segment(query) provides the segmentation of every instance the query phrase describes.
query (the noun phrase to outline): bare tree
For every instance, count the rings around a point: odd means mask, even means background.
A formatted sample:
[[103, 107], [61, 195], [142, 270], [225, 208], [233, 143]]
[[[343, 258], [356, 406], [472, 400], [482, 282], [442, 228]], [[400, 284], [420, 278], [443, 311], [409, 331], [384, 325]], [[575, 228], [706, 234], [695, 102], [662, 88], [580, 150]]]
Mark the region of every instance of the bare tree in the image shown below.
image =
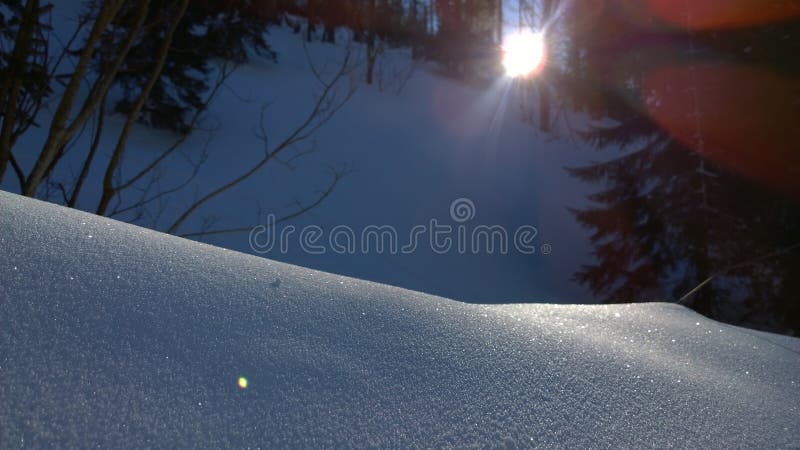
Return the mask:
[[[186, 157], [192, 167], [191, 175], [173, 187], [164, 189], [152, 194], [151, 189], [161, 177], [161, 169], [163, 164], [180, 150], [189, 137], [198, 131], [214, 132], [214, 130], [201, 128], [199, 124], [205, 112], [236, 68], [236, 64], [226, 61], [222, 61], [219, 67], [217, 77], [205, 99], [202, 103], [194, 112], [188, 123], [187, 129], [183, 132], [168, 146], [159, 152], [157, 156], [145, 164], [127, 179], [123, 179], [121, 165], [117, 165], [113, 174], [114, 180], [110, 188], [111, 198], [115, 200], [115, 206], [109, 210], [108, 205], [104, 210], [103, 214], [114, 217], [133, 210], [143, 211], [149, 204], [162, 200], [184, 188], [193, 180], [206, 158], [208, 140], [199, 158], [195, 162]], [[137, 200], [125, 204], [121, 198], [123, 193], [132, 190], [141, 192]], [[143, 189], [138, 185], [143, 179], [148, 181]], [[143, 214], [140, 214], [131, 221], [135, 221]]]
[[[309, 139], [338, 112], [351, 97], [355, 91], [355, 82], [351, 75], [351, 52], [348, 47], [343, 60], [334, 75], [329, 79], [325, 81], [323, 74], [309, 61], [312, 71], [321, 87], [321, 91], [317, 95], [313, 106], [301, 123], [276, 145], [270, 145], [265, 120], [267, 105], [262, 106], [258, 137], [264, 144], [264, 155], [236, 177], [204, 194], [183, 211], [167, 230], [168, 233], [176, 234], [183, 223], [202, 206], [212, 199], [229, 190], [257, 173], [272, 161], [283, 162], [280, 157], [289, 152], [297, 145]], [[342, 81], [349, 77], [349, 83], [344, 93], [340, 92]], [[332, 189], [341, 177], [342, 173], [335, 173]], [[300, 152], [294, 155], [290, 155], [288, 162], [306, 153]], [[319, 201], [328, 196], [329, 192], [321, 197]], [[227, 232], [231, 231], [221, 230], [214, 233]]]
[[23, 188], [23, 195], [34, 196], [42, 181], [53, 168], [53, 162], [59, 158], [67, 144], [91, 116], [112, 85], [115, 76], [143, 25], [149, 8], [149, 0], [139, 0], [135, 8], [135, 19], [116, 57], [96, 78], [76, 117], [70, 119], [74, 105], [78, 98], [80, 84], [86, 77], [94, 52], [106, 29], [120, 11], [125, 2], [121, 0], [107, 0], [102, 3], [84, 47], [80, 52], [75, 70], [70, 77], [50, 124], [48, 137]]
[[[0, 178], [10, 163], [18, 177], [22, 194], [35, 197], [42, 184], [51, 193], [58, 193], [66, 206], [76, 207], [90, 177], [91, 168], [97, 161], [104, 131], [110, 89], [118, 77], [129, 53], [142, 36], [157, 25], [165, 31], [149, 68], [126, 115], [103, 172], [101, 194], [95, 210], [97, 214], [137, 221], [148, 216], [155, 219], [160, 217], [171, 197], [189, 186], [205, 161], [208, 153], [208, 140], [203, 148], [188, 148], [184, 145], [192, 134], [201, 129], [199, 125], [208, 106], [240, 62], [221, 60], [215, 83], [209, 87], [207, 99], [195, 107], [186, 130], [153, 158], [125, 177], [122, 168], [128, 141], [167, 63], [176, 31], [191, 4], [191, 0], [176, 0], [148, 24], [154, 10], [150, 0], [127, 1], [123, 0], [91, 1], [85, 13], [81, 14], [74, 32], [53, 60], [48, 57], [49, 39], [39, 22], [42, 15], [49, 12], [49, 7], [40, 7], [40, 0], [29, 0], [19, 14], [21, 20], [15, 36], [8, 38], [14, 44], [5, 76], [0, 83], [0, 111], [4, 115], [0, 130]], [[350, 47], [332, 77], [326, 77], [307, 57], [320, 89], [308, 114], [283, 140], [272, 146], [268, 138], [263, 107], [257, 136], [264, 144], [264, 156], [222, 185], [209, 189], [177, 216], [165, 231], [174, 233], [205, 204], [249, 178], [271, 162], [289, 165], [314, 149], [298, 149], [329, 121], [352, 96], [356, 85], [352, 75]], [[12, 150], [16, 140], [33, 124], [46, 95], [34, 96], [27, 92], [24, 78], [34, 50], [40, 47], [45, 50], [35, 56], [44, 68], [46, 88], [57, 82], [63, 85], [51, 119], [46, 125], [47, 135], [28, 176], [16, 162]], [[62, 158], [91, 125], [91, 139], [70, 187], [52, 177]], [[310, 203], [296, 203], [297, 208], [281, 220], [287, 220], [314, 208], [330, 195], [337, 183], [347, 173], [346, 169], [332, 169], [332, 182]], [[182, 180], [164, 177], [167, 160], [174, 155], [184, 155], [193, 170]], [[63, 60], [73, 61], [72, 70], [66, 74], [56, 75]], [[79, 38], [84, 40], [77, 50], [71, 46]], [[97, 54], [106, 54], [98, 63]]]
[[153, 88], [160, 77], [172, 45], [174, 34], [188, 7], [189, 0], [181, 0], [178, 9], [172, 18], [170, 26], [163, 40], [148, 80], [141, 90], [131, 109], [128, 113], [123, 127], [105, 172], [102, 195], [95, 214], [103, 215], [116, 191], [114, 187], [113, 178], [116, 170], [119, 165], [132, 129]]

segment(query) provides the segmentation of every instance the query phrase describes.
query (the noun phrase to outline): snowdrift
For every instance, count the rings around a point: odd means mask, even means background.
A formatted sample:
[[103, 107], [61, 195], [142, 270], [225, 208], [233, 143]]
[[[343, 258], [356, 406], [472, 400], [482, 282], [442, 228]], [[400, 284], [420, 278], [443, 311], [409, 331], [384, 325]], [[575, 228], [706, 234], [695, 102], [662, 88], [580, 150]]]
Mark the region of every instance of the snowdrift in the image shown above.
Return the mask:
[[9, 194], [0, 195], [0, 446], [161, 447], [275, 446], [456, 446], [496, 444], [509, 446], [720, 447], [800, 447], [800, 340], [718, 324], [674, 304], [646, 304], [627, 306], [471, 305], [391, 287], [317, 272], [205, 245]]

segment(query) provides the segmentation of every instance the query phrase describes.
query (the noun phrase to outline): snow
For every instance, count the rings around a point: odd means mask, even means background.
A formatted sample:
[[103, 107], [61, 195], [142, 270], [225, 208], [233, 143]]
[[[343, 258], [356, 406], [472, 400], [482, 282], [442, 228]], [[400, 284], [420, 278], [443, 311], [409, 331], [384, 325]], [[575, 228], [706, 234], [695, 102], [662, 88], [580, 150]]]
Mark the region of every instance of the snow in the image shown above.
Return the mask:
[[255, 447], [282, 446], [430, 447], [479, 445], [560, 447], [799, 447], [800, 439], [800, 340], [715, 323], [677, 305], [651, 303], [621, 306], [501, 305], [468, 304], [389, 286], [328, 274], [201, 244], [0, 191], [0, 395], [0, 442], [3, 447]]

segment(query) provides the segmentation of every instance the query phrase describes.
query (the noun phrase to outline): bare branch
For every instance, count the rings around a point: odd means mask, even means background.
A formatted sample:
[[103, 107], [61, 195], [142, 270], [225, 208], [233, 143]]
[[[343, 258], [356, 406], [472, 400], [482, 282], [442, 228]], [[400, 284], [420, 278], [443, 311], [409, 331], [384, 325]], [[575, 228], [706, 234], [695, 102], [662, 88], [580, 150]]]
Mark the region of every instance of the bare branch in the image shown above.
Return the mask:
[[800, 247], [800, 242], [797, 242], [789, 246], [784, 247], [774, 251], [727, 267], [713, 274], [707, 278], [676, 301], [679, 304], [685, 305], [689, 303], [688, 300], [698, 291], [716, 278], [737, 269], [754, 265], [762, 261], [784, 255]]
[[235, 66], [228, 71], [229, 64], [225, 63], [222, 67], [218, 78], [214, 86], [202, 106], [196, 110], [189, 123], [188, 130], [184, 133], [172, 144], [166, 149], [162, 153], [129, 179], [113, 187], [115, 191], [121, 191], [128, 188], [152, 171], [162, 162], [179, 148], [186, 140], [196, 128], [196, 126], [208, 106], [216, 96], [220, 89], [224, 84], [227, 79], [235, 70]]
[[97, 122], [95, 126], [95, 132], [90, 147], [89, 152], [84, 162], [80, 173], [77, 179], [71, 195], [68, 202], [66, 203], [68, 207], [75, 207], [83, 185], [88, 174], [92, 163], [97, 151], [104, 126], [106, 98], [101, 101], [97, 114]]
[[[318, 95], [314, 105], [304, 121], [297, 127], [281, 142], [272, 149], [265, 150], [264, 156], [247, 170], [232, 180], [214, 189], [201, 197], [186, 209], [166, 231], [174, 234], [187, 218], [205, 203], [242, 182], [256, 173], [274, 158], [295, 144], [306, 139], [331, 119], [336, 112], [352, 97], [355, 88], [352, 83], [344, 98], [338, 98], [336, 88], [338, 84], [350, 71], [350, 61], [351, 53], [348, 48], [343, 62], [336, 73], [330, 81], [319, 80], [322, 85], [322, 92]], [[265, 128], [262, 121], [262, 133], [266, 136]]]
[[[135, 209], [141, 209], [155, 201], [159, 201], [168, 196], [183, 189], [187, 186], [195, 179], [207, 157], [208, 153], [208, 140], [200, 159], [196, 162], [191, 162], [192, 167], [192, 171], [187, 178], [173, 187], [165, 190], [159, 189], [158, 192], [148, 197], [147, 195], [150, 191], [150, 188], [158, 178], [158, 174], [154, 173], [151, 181], [146, 188], [142, 191], [142, 195], [140, 199], [134, 203], [125, 207], [116, 206], [108, 215], [108, 217], [115, 217]], [[116, 197], [120, 198], [120, 191], [117, 191]]]
[[[333, 170], [333, 179], [326, 189], [320, 193], [316, 200], [305, 206], [298, 204], [299, 208], [291, 213], [276, 219], [274, 224], [281, 223], [295, 218], [304, 214], [320, 205], [335, 189], [336, 186], [347, 173], [347, 169], [340, 171]], [[243, 227], [213, 230], [209, 231], [208, 230], [182, 234], [178, 236], [186, 238], [195, 238], [215, 235], [232, 234], [246, 232], [251, 232], [253, 225]]]

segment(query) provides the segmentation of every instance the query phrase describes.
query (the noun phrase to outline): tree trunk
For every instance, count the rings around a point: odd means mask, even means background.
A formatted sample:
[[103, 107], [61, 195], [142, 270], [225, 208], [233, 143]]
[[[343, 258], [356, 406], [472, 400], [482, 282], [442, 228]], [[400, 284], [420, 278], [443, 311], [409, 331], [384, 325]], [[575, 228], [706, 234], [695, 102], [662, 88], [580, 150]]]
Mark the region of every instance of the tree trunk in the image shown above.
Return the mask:
[[316, 0], [308, 0], [307, 5], [307, 20], [306, 37], [306, 41], [310, 43], [313, 39], [313, 34], [315, 30]]
[[504, 23], [503, 0], [497, 0], [497, 41], [499, 45], [503, 45], [504, 29]]
[[[550, 131], [552, 119], [551, 118], [551, 102], [550, 91], [547, 85], [540, 82], [538, 85], [540, 124], [540, 130], [544, 132]], [[539, 31], [544, 31], [547, 27], [551, 20], [555, 9], [555, 0], [542, 0], [541, 21], [538, 25]], [[545, 41], [545, 59], [547, 57], [546, 40]]]
[[368, 37], [366, 55], [367, 61], [366, 59], [367, 66], [366, 81], [368, 85], [373, 84], [374, 80], [374, 70], [378, 52], [375, 35], [370, 32], [370, 36]]
[[0, 104], [4, 101], [6, 106], [3, 112], [3, 121], [0, 133], [0, 180], [1, 182], [11, 156], [12, 136], [16, 122], [18, 99], [22, 84], [27, 59], [31, 50], [35, 25], [38, 21], [39, 0], [28, 0], [23, 15], [22, 22], [18, 31], [12, 56], [9, 64], [7, 76], [2, 85], [2, 94], [0, 98]]
[[116, 192], [113, 183], [113, 177], [120, 162], [128, 139], [133, 127], [153, 88], [159, 79], [168, 56], [175, 32], [184, 15], [190, 0], [182, 0], [176, 15], [172, 17], [172, 22], [159, 50], [156, 63], [153, 68], [147, 83], [143, 87], [137, 99], [128, 115], [106, 170], [103, 183], [103, 192], [95, 214], [104, 215], [110, 201]]
[[66, 125], [74, 103], [77, 97], [81, 84], [84, 80], [90, 64], [96, 45], [100, 40], [104, 31], [120, 10], [123, 4], [123, 0], [104, 1], [84, 46], [79, 55], [75, 70], [66, 87], [52, 119], [48, 136], [32, 172], [26, 181], [23, 191], [24, 195], [34, 197], [38, 187], [45, 175], [46, 170], [55, 158], [57, 150], [63, 147], [62, 143], [66, 134]]
[[376, 31], [376, 0], [370, 0], [367, 15], [367, 35], [366, 39], [367, 41], [366, 58], [367, 68], [366, 81], [369, 86], [374, 82], [374, 68], [378, 51]]
[[324, 32], [323, 41], [333, 44], [334, 44], [336, 39], [335, 40], [336, 29], [335, 25], [331, 24], [327, 24], [326, 23]]
[[24, 195], [33, 197], [42, 181], [53, 167], [53, 163], [61, 156], [61, 151], [80, 128], [89, 119], [112, 84], [120, 67], [143, 24], [149, 8], [150, 0], [141, 0], [136, 8], [137, 15], [129, 33], [119, 51], [117, 58], [105, 72], [99, 75], [77, 116], [69, 123], [69, 118], [79, 91], [80, 84], [84, 81], [97, 45], [108, 26], [115, 17], [125, 2], [121, 0], [108, 0], [103, 3], [84, 47], [81, 51], [75, 71], [70, 79], [52, 120], [48, 137], [30, 175], [26, 181], [23, 191]]

